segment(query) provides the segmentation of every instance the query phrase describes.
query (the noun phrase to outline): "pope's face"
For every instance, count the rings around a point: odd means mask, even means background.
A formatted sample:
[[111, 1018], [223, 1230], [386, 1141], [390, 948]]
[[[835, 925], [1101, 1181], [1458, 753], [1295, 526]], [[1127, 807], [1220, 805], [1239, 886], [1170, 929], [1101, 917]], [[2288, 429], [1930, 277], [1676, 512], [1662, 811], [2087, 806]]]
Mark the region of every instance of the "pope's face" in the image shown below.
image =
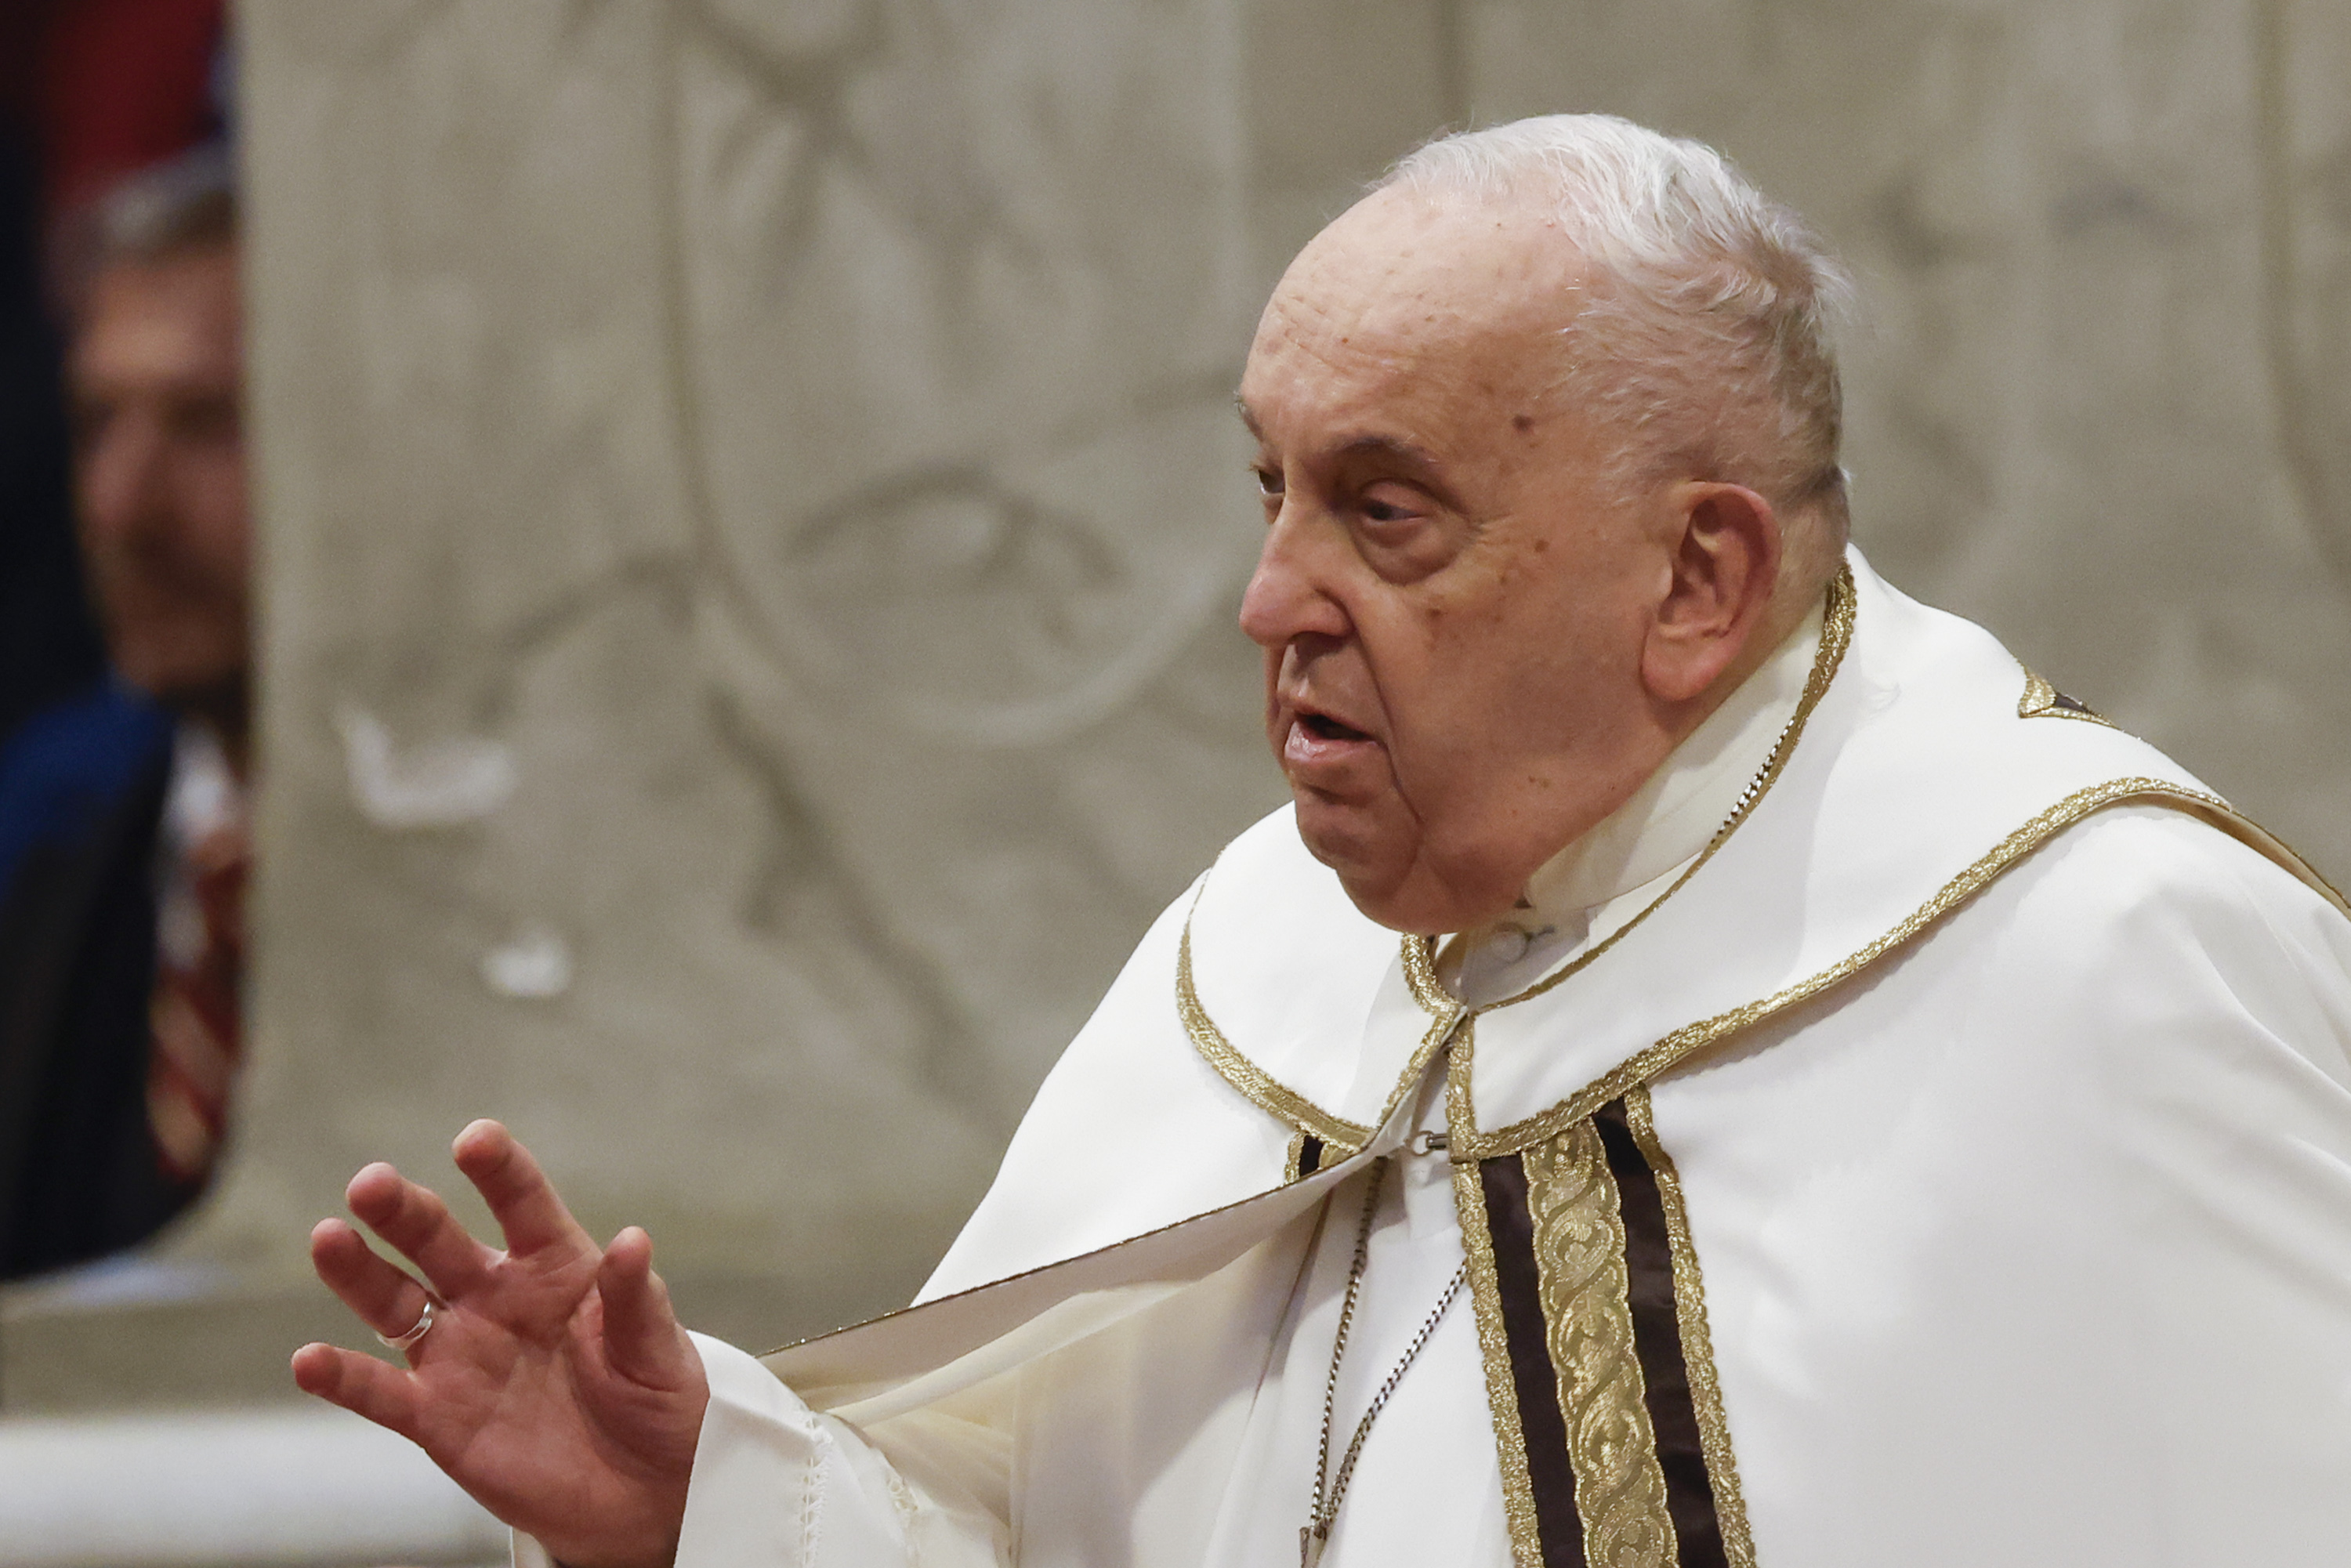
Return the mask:
[[1595, 426], [1557, 392], [1581, 267], [1541, 214], [1437, 202], [1392, 191], [1371, 196], [1319, 236], [1292, 265], [1263, 315], [1240, 389], [1270, 528], [1242, 608], [1242, 627], [1265, 651], [1269, 738], [1293, 790], [1301, 836], [1368, 915], [1395, 928], [1429, 933], [1466, 929], [1509, 910], [1537, 867], [1626, 800], [1671, 747], [1641, 678], [1644, 636], [1672, 577], [1671, 545], [1640, 499], [1620, 500], [1602, 480], [1606, 450]]

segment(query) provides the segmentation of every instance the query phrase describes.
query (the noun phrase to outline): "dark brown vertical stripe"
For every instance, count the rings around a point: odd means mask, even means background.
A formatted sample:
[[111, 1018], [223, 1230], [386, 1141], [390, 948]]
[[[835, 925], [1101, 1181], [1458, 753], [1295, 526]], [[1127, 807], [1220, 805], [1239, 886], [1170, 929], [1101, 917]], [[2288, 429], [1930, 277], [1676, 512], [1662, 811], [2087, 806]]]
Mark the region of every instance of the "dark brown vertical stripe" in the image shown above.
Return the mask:
[[1495, 1263], [1496, 1283], [1545, 1568], [1586, 1568], [1583, 1526], [1575, 1505], [1575, 1486], [1559, 1396], [1558, 1375], [1550, 1354], [1523, 1164], [1519, 1155], [1480, 1161], [1479, 1166]]
[[1679, 1568], [1728, 1568], [1683, 1349], [1676, 1299], [1671, 1239], [1656, 1176], [1627, 1126], [1622, 1099], [1604, 1105], [1593, 1116], [1617, 1186], [1625, 1237], [1629, 1304], [1646, 1402], [1667, 1490], [1668, 1511], [1677, 1537]]
[[1318, 1171], [1321, 1167], [1323, 1145], [1321, 1140], [1310, 1134], [1302, 1134], [1296, 1175], [1301, 1179]]

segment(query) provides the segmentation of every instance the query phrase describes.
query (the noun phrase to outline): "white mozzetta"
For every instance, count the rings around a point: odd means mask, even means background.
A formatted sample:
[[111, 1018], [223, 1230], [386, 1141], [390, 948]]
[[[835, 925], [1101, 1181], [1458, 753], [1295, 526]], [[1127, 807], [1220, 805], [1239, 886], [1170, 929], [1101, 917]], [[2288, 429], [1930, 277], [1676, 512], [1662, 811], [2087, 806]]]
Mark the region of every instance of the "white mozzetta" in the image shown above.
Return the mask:
[[[1669, 901], [1589, 967], [1541, 995], [1480, 1012], [1451, 1126], [1457, 1154], [1507, 1155], [1647, 1064], [1657, 1137], [1679, 1170], [1756, 1560], [1769, 1567], [2231, 1568], [2351, 1537], [2351, 923], [2322, 883], [2150, 747], [2096, 723], [2021, 716], [2025, 672], [1980, 630], [1904, 600], [1856, 558], [1853, 640], [1784, 770], [1751, 816]], [[990, 1193], [914, 1309], [767, 1358], [767, 1384], [735, 1353], [705, 1349], [718, 1391], [697, 1463], [681, 1563], [863, 1568], [930, 1562], [1275, 1567], [1295, 1562], [1362, 1169], [1439, 1115], [1433, 1086], [1398, 1083], [1430, 1030], [1388, 934], [1358, 916], [1280, 813], [1244, 834], [1155, 927], [1039, 1096]], [[1461, 1312], [1448, 1318], [1374, 1431], [1324, 1562], [1336, 1567], [1510, 1561], [1479, 1349]], [[1336, 1442], [1461, 1253], [1437, 1161], [1405, 1155], [1375, 1243]], [[1295, 1115], [1378, 1128], [1364, 1155], [1282, 1186]], [[1224, 1042], [1221, 1071], [1178, 1016], [1174, 975], [1186, 920], [1197, 996]]]

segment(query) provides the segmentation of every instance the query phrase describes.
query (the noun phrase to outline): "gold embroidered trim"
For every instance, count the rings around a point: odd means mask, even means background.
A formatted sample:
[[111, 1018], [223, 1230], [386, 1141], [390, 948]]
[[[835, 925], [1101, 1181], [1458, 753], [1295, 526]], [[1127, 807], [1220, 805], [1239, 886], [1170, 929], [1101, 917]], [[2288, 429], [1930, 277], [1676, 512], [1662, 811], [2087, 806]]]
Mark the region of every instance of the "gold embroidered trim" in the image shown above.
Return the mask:
[[1467, 1163], [1452, 1166], [1458, 1209], [1462, 1217], [1464, 1249], [1468, 1261], [1470, 1291], [1499, 1465], [1506, 1523], [1517, 1568], [1544, 1568], [1536, 1514], [1506, 1334], [1503, 1327], [1493, 1250], [1478, 1167]]
[[[1366, 1126], [1331, 1113], [1270, 1076], [1228, 1042], [1202, 1004], [1192, 975], [1188, 915], [1180, 940], [1176, 973], [1176, 1009], [1188, 1038], [1204, 1059], [1242, 1095], [1301, 1133], [1320, 1139], [1326, 1148], [1322, 1163], [1323, 1169], [1362, 1150], [1418, 1084], [1429, 1063], [1468, 1013], [1463, 1005], [1441, 998], [1434, 1019], [1397, 1079], [1374, 1125]], [[1299, 1148], [1292, 1145], [1290, 1170], [1295, 1173]], [[1415, 998], [1422, 996], [1416, 982]]]
[[2054, 717], [2085, 721], [2114, 727], [2109, 720], [2087, 707], [2064, 697], [2047, 680], [2027, 666], [2024, 670], [2027, 685], [2017, 709], [2019, 718]]
[[1284, 1175], [1284, 1186], [1304, 1178], [1308, 1173], [1301, 1169], [1307, 1134], [1301, 1130], [1293, 1133], [1288, 1143], [1285, 1157]]
[[1599, 1130], [1587, 1117], [1521, 1153], [1547, 1344], [1556, 1375], [1587, 1561], [1617, 1568], [1672, 1568], [1678, 1554], [1634, 1337], [1621, 1198]]
[[1457, 1004], [1433, 1019], [1398, 1078], [1381, 1113], [1381, 1125], [1384, 1125], [1409, 1094], [1415, 1091], [1436, 1055], [1446, 1049], [1458, 1031], [1466, 1036], [1472, 1015], [1468, 1008]]
[[1201, 1056], [1240, 1093], [1275, 1116], [1348, 1155], [1367, 1145], [1375, 1130], [1325, 1112], [1270, 1076], [1228, 1043], [1201, 1004], [1193, 980], [1188, 917], [1180, 939], [1176, 970], [1176, 1009], [1187, 1034]]
[[[1456, 1161], [1452, 1166], [1455, 1196], [1499, 1465], [1505, 1517], [1517, 1568], [1545, 1568], [1506, 1332], [1502, 1318], [1496, 1262], [1479, 1171], [1474, 1162]], [[1465, 1022], [1447, 1065], [1448, 1128], [1451, 1134], [1463, 1131], [1467, 1101], [1454, 1091], [1457, 1082], [1465, 1080], [1474, 1051], [1473, 1022]]]
[[1596, 1108], [1661, 1074], [1698, 1051], [1762, 1022], [1847, 980], [1948, 916], [2007, 871], [2070, 826], [2098, 810], [2123, 804], [2163, 804], [2197, 814], [2282, 864], [2351, 917], [2351, 904], [2273, 835], [2244, 818], [2218, 797], [2152, 778], [2125, 778], [2077, 791], [2032, 819], [1953, 879], [1893, 929], [1834, 966], [1776, 994], [1677, 1030], [1631, 1057], [1572, 1096], [1544, 1112], [1485, 1134], [1465, 1127], [1452, 1133], [1453, 1158], [1473, 1160], [1513, 1153], [1553, 1137]]
[[2294, 850], [2265, 828], [2245, 817], [2217, 797], [2204, 796], [2193, 791], [2184, 791], [2204, 804], [2191, 809], [2215, 825], [2294, 874], [2345, 915], [2351, 918], [2351, 900]]
[[1402, 967], [1409, 988], [1416, 1003], [1431, 1014], [1440, 1016], [1463, 1004], [1448, 991], [1438, 977], [1434, 958], [1434, 938], [1407, 936], [1402, 943]]
[[[1548, 992], [1586, 968], [1639, 925], [1684, 887], [1748, 818], [1784, 768], [1811, 715], [1825, 695], [1849, 647], [1855, 624], [1856, 591], [1849, 567], [1844, 567], [1827, 588], [1821, 644], [1797, 706], [1759, 773], [1708, 843], [1664, 892], [1606, 937], [1523, 991], [1478, 1009], [1484, 1012], [1520, 1003]], [[1462, 1005], [1437, 977], [1432, 936], [1406, 936], [1403, 940], [1406, 975], [1422, 1007], [1433, 1011]]]
[[1656, 1135], [1648, 1090], [1638, 1087], [1624, 1096], [1627, 1126], [1656, 1184], [1669, 1239], [1677, 1313], [1683, 1360], [1712, 1493], [1716, 1517], [1728, 1568], [1755, 1568], [1755, 1556], [1711, 1343], [1700, 1271], [1676, 1166]]

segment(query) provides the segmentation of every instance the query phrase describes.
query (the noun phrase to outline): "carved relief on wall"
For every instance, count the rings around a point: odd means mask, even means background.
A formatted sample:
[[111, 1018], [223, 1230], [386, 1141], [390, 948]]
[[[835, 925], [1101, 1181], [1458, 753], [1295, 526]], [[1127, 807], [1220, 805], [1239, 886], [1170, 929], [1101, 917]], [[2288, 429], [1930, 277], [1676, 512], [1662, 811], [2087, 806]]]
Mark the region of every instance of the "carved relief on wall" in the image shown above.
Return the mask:
[[1255, 654], [1230, 623], [1259, 528], [1229, 400], [1252, 319], [1229, 8], [1220, 0], [1105, 6], [1050, 0], [561, 4], [559, 0], [256, 0], [246, 8], [256, 210], [256, 383], [267, 516], [273, 808], [259, 1052], [236, 1176], [195, 1246], [298, 1270], [301, 1235], [360, 1159], [429, 1166], [466, 1115], [504, 1113], [535, 1141], [594, 1223], [648, 1222], [674, 1271], [765, 1277], [746, 1336], [807, 1330], [910, 1291], [977, 1193], [1013, 1117], [1144, 925], [1230, 834], [1281, 797], [1258, 731]]
[[2262, 136], [2262, 234], [2269, 338], [2285, 459], [2315, 533], [2347, 589], [2351, 587], [2351, 99], [2342, 89], [2351, 71], [2351, 28], [2337, 7], [2308, 0], [2262, 0], [2254, 7], [2261, 54], [2259, 111]]
[[[875, 0], [828, 8], [817, 26], [789, 6], [688, 8], [675, 37], [677, 330], [705, 555], [703, 641], [723, 689], [822, 802], [823, 828], [865, 887], [896, 963], [926, 967], [972, 1034], [1018, 1051], [1074, 1022], [1069, 1005], [1166, 884], [1125, 867], [1174, 865], [1210, 851], [1183, 799], [1206, 766], [1164, 683], [1205, 638], [1224, 638], [1250, 550], [1229, 402], [1251, 303], [1240, 298], [1238, 149], [1214, 5], [1138, 7]], [[1023, 1080], [985, 1051], [970, 1058], [960, 1082], [1017, 1105]], [[1174, 789], [1153, 794], [1131, 766], [1143, 754]]]

